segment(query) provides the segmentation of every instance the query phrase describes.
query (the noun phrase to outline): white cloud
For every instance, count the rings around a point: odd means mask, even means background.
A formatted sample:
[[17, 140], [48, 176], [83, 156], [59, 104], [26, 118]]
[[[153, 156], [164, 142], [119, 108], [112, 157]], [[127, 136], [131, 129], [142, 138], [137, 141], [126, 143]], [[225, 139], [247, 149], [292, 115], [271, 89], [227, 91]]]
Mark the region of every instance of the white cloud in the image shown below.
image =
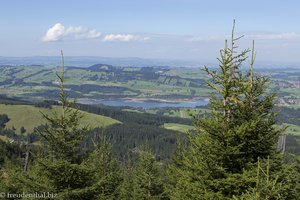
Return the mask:
[[260, 40], [287, 40], [300, 39], [300, 35], [294, 32], [290, 32], [288, 33], [280, 33], [264, 34], [254, 34], [246, 36], [248, 38]]
[[140, 41], [147, 40], [150, 38], [148, 37], [142, 37], [138, 35], [128, 34], [109, 34], [104, 37], [103, 41], [120, 41], [124, 42], [133, 41]]
[[91, 30], [87, 28], [81, 27], [82, 26], [74, 27], [71, 26], [67, 27], [63, 26], [61, 23], [57, 23], [47, 30], [46, 34], [42, 39], [42, 41], [47, 42], [57, 41], [65, 39], [80, 39], [97, 38], [101, 36], [101, 33], [96, 31], [97, 30]]

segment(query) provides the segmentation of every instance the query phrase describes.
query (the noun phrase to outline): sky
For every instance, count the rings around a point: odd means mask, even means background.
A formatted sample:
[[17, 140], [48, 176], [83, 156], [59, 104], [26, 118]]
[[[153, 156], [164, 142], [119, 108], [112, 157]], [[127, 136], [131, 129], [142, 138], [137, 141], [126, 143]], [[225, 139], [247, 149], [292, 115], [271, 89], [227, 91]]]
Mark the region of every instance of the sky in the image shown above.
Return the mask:
[[12, 0], [2, 0], [0, 3], [1, 7], [0, 18], [0, 56], [59, 56], [61, 49], [66, 56], [132, 57], [187, 60], [208, 61], [215, 60], [224, 44], [224, 40], [230, 36], [234, 18], [236, 22], [235, 32], [237, 36], [245, 35], [238, 43], [241, 49], [250, 47], [255, 39], [255, 47], [257, 54], [257, 60], [270, 62], [293, 63], [300, 63], [300, 0], [256, 0], [246, 1], [236, 0], [143, 0], [26, 0], [22, 1]]

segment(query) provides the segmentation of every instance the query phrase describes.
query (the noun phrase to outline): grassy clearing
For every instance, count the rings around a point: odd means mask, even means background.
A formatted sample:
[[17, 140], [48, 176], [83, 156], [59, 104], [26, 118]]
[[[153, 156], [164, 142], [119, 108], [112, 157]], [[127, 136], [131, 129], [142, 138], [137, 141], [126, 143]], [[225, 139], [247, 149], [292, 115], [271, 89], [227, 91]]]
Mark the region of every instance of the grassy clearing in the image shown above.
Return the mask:
[[141, 113], [145, 113], [143, 112], [138, 110], [132, 109], [122, 109], [122, 111], [128, 112]]
[[164, 123], [163, 127], [166, 129], [173, 130], [185, 133], [189, 131], [190, 130], [194, 130], [195, 128], [193, 126], [181, 124], [173, 123]]
[[292, 124], [288, 124], [284, 123], [285, 126], [287, 126], [287, 128], [285, 132], [287, 134], [298, 136], [300, 136], [300, 126], [299, 126]]
[[174, 117], [187, 118], [191, 118], [191, 111], [188, 109], [181, 109], [177, 110], [172, 110], [163, 114], [166, 116]]
[[204, 113], [208, 113], [210, 112], [209, 109], [201, 109], [197, 108], [193, 109], [181, 108], [183, 109], [175, 110], [172, 111], [168, 113], [163, 114], [165, 115], [173, 117], [188, 118], [192, 118], [193, 115], [204, 114]]
[[[51, 109], [38, 108], [33, 106], [27, 105], [8, 105], [0, 104], [0, 114], [7, 114], [11, 120], [7, 123], [7, 127], [10, 128], [14, 127], [19, 134], [21, 126], [24, 126], [28, 133], [33, 131], [34, 128], [42, 124], [46, 124], [46, 120], [42, 116], [41, 112], [50, 115], [55, 111], [59, 113], [60, 111], [60, 106], [55, 106]], [[85, 112], [80, 111], [84, 116], [81, 122], [84, 125], [88, 125], [92, 128], [99, 127], [103, 127], [117, 123], [122, 123], [112, 118]]]

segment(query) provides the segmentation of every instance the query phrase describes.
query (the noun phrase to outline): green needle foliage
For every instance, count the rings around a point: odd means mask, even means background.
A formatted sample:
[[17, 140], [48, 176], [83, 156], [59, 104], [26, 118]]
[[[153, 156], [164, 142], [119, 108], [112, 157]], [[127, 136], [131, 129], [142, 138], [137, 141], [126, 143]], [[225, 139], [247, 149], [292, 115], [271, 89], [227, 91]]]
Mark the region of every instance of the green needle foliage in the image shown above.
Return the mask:
[[44, 192], [52, 192], [57, 194], [57, 199], [69, 200], [78, 199], [78, 200], [85, 199], [116, 199], [116, 190], [121, 180], [117, 163], [113, 159], [111, 153], [111, 149], [108, 143], [104, 139], [96, 138], [94, 150], [90, 155], [84, 154], [80, 151], [83, 141], [89, 130], [87, 126], [84, 127], [79, 124], [82, 116], [77, 109], [71, 108], [75, 103], [69, 101], [65, 93], [64, 84], [64, 70], [63, 53], [62, 56], [62, 73], [57, 75], [60, 85], [60, 97], [59, 101], [61, 108], [61, 113], [57, 112], [50, 116], [43, 113], [43, 117], [48, 120], [48, 126], [38, 131], [44, 140], [45, 151], [35, 156], [33, 165], [29, 167], [29, 172], [20, 172], [16, 178], [23, 185], [22, 190], [29, 193], [33, 191]]
[[[266, 92], [268, 79], [255, 74], [253, 71], [253, 66], [255, 57], [254, 48], [254, 42], [252, 51], [248, 49], [238, 52], [236, 43], [241, 37], [234, 37], [234, 25], [233, 27], [231, 41], [229, 46], [226, 39], [224, 49], [220, 50], [219, 65], [219, 70], [211, 70], [205, 67], [205, 71], [211, 76], [211, 80], [207, 84], [214, 92], [210, 99], [211, 114], [200, 118], [196, 118], [194, 123], [197, 130], [197, 134], [188, 134], [188, 146], [183, 150], [179, 150], [173, 160], [173, 164], [169, 166], [168, 171], [170, 178], [170, 186], [167, 188], [171, 199], [231, 199], [234, 195], [239, 196], [249, 189], [255, 187], [256, 180], [255, 171], [255, 166], [259, 158], [262, 160], [269, 158], [273, 160], [274, 165], [280, 165], [276, 148], [278, 137], [281, 131], [274, 127], [276, 114], [273, 110], [274, 104], [275, 94]], [[247, 59], [249, 52], [252, 52], [250, 63], [250, 69], [245, 72], [241, 68]], [[276, 169], [273, 167], [270, 173]]]
[[120, 199], [129, 200], [151, 200], [168, 199], [164, 191], [164, 180], [161, 166], [157, 163], [154, 156], [151, 151], [148, 147], [142, 147], [138, 152], [138, 160], [136, 165], [129, 165], [127, 170], [125, 170], [124, 175], [124, 180], [121, 186], [120, 191]]
[[74, 163], [78, 157], [78, 153], [80, 145], [83, 139], [87, 135], [88, 129], [87, 125], [82, 128], [80, 126], [80, 120], [84, 117], [80, 114], [78, 109], [73, 109], [72, 107], [76, 101], [70, 102], [67, 97], [65, 92], [64, 85], [64, 58], [62, 52], [62, 61], [61, 74], [56, 74], [59, 81], [59, 90], [60, 88], [59, 97], [60, 97], [59, 102], [61, 106], [61, 113], [54, 113], [50, 116], [46, 114], [42, 113], [43, 117], [47, 120], [49, 125], [50, 125], [39, 131], [39, 133], [45, 140], [48, 148], [52, 155], [52, 156], [70, 161]]
[[101, 133], [100, 138], [97, 133], [94, 144], [94, 150], [85, 161], [86, 165], [93, 171], [89, 179], [93, 181], [92, 187], [91, 185], [88, 194], [90, 195], [94, 194], [94, 199], [105, 200], [118, 199], [118, 190], [123, 179], [120, 166], [117, 162], [113, 157], [111, 147], [104, 134], [105, 133]]

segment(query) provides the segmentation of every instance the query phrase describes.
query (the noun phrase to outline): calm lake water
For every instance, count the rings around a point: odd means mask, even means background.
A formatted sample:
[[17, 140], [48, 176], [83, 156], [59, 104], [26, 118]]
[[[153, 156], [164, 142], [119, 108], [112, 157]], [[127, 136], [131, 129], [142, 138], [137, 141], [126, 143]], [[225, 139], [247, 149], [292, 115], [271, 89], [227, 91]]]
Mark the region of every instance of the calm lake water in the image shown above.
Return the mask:
[[127, 106], [135, 108], [151, 109], [152, 108], [172, 107], [184, 107], [193, 108], [197, 106], [201, 106], [209, 104], [208, 103], [208, 101], [204, 99], [199, 99], [196, 101], [176, 102], [166, 102], [146, 101], [136, 101], [124, 99], [116, 99], [112, 100], [80, 100], [79, 103], [86, 104], [94, 104], [92, 105], [102, 104], [110, 106], [114, 106], [118, 107]]

